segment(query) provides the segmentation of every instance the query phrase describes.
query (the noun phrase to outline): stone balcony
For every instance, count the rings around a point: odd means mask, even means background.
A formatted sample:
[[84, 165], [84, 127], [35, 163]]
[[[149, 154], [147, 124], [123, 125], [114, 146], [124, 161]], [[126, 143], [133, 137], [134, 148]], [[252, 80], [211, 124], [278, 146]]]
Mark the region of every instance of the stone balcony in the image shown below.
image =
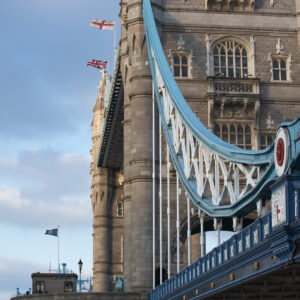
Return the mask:
[[207, 77], [208, 87], [207, 93], [208, 111], [208, 128], [213, 132], [214, 120], [221, 120], [238, 119], [252, 121], [256, 129], [258, 125], [260, 106], [260, 80], [256, 78], [231, 78]]
[[230, 96], [231, 95], [251, 95], [255, 96], [260, 94], [260, 88], [259, 79], [255, 78], [226, 78], [208, 77], [208, 94], [226, 95]]
[[255, 0], [206, 0], [206, 9], [211, 10], [224, 10], [228, 11], [229, 10], [248, 11], [252, 11], [254, 10]]

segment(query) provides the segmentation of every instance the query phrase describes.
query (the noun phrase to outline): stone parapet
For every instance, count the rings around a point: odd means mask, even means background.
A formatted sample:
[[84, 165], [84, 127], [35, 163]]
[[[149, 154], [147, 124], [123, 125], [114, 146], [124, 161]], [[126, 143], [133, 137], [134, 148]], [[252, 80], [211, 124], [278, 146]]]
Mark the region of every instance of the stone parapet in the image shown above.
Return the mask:
[[148, 293], [58, 293], [54, 294], [45, 294], [27, 295], [15, 297], [11, 298], [11, 300], [148, 300]]

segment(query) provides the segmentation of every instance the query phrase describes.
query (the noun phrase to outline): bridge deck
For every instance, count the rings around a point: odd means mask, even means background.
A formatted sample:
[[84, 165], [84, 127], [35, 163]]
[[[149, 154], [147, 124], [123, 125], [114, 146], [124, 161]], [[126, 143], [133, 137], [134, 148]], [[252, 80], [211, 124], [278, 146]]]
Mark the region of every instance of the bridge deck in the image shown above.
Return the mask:
[[289, 300], [300, 299], [300, 266], [299, 262], [294, 264], [280, 267], [279, 269], [261, 277], [246, 282], [237, 286], [231, 288], [225, 291], [220, 292], [212, 296], [206, 297], [196, 297], [191, 295], [188, 299], [205, 299], [209, 300], [238, 299], [262, 299], [266, 300], [283, 299]]

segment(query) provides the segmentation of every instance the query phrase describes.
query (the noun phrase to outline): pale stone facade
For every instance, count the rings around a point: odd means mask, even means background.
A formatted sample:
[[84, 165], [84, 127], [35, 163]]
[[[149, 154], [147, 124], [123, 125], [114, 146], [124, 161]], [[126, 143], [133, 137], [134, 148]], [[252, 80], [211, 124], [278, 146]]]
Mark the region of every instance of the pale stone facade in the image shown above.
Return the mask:
[[[171, 69], [184, 96], [195, 113], [204, 124], [223, 139], [244, 148], [259, 149], [272, 143], [278, 123], [294, 119], [300, 112], [300, 0], [154, 0], [152, 5], [163, 47]], [[122, 78], [122, 88], [118, 97], [120, 103], [114, 119], [108, 143], [100, 146], [106, 155], [102, 167], [98, 167], [98, 159], [100, 128], [100, 116], [105, 115], [101, 109], [101, 95], [97, 101], [94, 112], [93, 130], [92, 197], [94, 216], [94, 291], [109, 291], [115, 275], [124, 276], [124, 287], [126, 291], [143, 291], [152, 289], [152, 81], [149, 67], [142, 12], [142, 1], [134, 0], [121, 0], [121, 34], [119, 60], [120, 66], [119, 74]], [[182, 265], [186, 264], [186, 203], [181, 201], [181, 243]], [[175, 272], [176, 252], [175, 205], [172, 205], [171, 216], [172, 271]], [[199, 219], [196, 213], [192, 216], [192, 255], [198, 256], [196, 243], [199, 231]], [[171, 201], [175, 202], [175, 171], [171, 173]], [[166, 220], [163, 224], [164, 254], [163, 264], [166, 270]], [[117, 217], [117, 203], [124, 203], [124, 217]], [[124, 181], [116, 185], [115, 177], [123, 173]], [[206, 218], [206, 229], [213, 229], [212, 219]], [[233, 227], [231, 222], [224, 220], [223, 228]], [[166, 170], [163, 181], [166, 185]], [[100, 88], [100, 94], [104, 92], [104, 87]], [[165, 201], [166, 194], [164, 186], [163, 193]], [[166, 215], [165, 205], [162, 212]]]
[[123, 213], [118, 205], [122, 197], [123, 189], [122, 191], [123, 180], [119, 170], [114, 168], [98, 168], [98, 159], [100, 136], [103, 130], [103, 124], [104, 116], [107, 115], [107, 102], [110, 91], [110, 76], [103, 72], [102, 80], [99, 87], [99, 92], [96, 104], [94, 108], [94, 119], [92, 122], [92, 148], [91, 152], [92, 158], [91, 168], [92, 186], [91, 194], [93, 213], [94, 217], [93, 222], [93, 277], [94, 291], [114, 291], [115, 281], [117, 276], [123, 277]]

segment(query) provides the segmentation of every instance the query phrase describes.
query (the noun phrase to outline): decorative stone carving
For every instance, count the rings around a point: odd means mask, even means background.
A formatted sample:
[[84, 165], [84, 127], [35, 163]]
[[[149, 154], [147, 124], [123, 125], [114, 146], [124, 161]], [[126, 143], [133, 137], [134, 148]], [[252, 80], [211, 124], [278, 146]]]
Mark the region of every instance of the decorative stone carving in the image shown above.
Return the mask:
[[222, 92], [241, 93], [251, 93], [253, 92], [252, 85], [251, 83], [243, 83], [225, 82], [215, 82], [214, 85], [214, 91], [217, 92]]
[[182, 36], [182, 34], [179, 34], [179, 39], [177, 40], [178, 50], [184, 50], [185, 46], [185, 41]]
[[205, 8], [207, 9], [211, 9], [230, 10], [254, 10], [255, 0], [210, 0], [206, 0], [205, 3]]
[[116, 179], [116, 185], [118, 186], [122, 186], [124, 181], [124, 175], [120, 172], [116, 172], [115, 181]]
[[120, 15], [119, 14], [121, 21], [121, 25], [126, 27], [127, 29], [128, 13], [128, 9], [127, 5], [122, 7]]
[[284, 47], [283, 46], [281, 42], [281, 40], [282, 39], [278, 38], [278, 41], [276, 45], [276, 53], [278, 54], [282, 54], [283, 52]]
[[205, 37], [206, 44], [207, 60], [206, 58], [207, 63], [206, 64], [207, 68], [206, 72], [207, 76], [211, 76], [213, 74], [210, 74], [211, 66], [211, 60], [210, 56], [211, 44], [212, 42], [210, 34], [206, 34]]
[[267, 129], [269, 130], [273, 130], [274, 128], [275, 123], [271, 116], [271, 114], [269, 113], [267, 118], [266, 121]]

